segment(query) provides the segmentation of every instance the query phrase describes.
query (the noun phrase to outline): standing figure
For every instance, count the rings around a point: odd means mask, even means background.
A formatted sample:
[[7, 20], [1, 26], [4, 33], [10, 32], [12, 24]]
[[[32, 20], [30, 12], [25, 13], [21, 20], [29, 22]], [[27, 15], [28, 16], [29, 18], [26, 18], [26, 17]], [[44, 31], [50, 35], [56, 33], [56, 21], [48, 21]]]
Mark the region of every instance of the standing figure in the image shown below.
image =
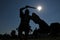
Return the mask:
[[[21, 37], [22, 35], [23, 30], [24, 31], [26, 36], [28, 36], [29, 31], [31, 30], [30, 27], [29, 23], [31, 18], [31, 16], [29, 14], [29, 10], [26, 8], [32, 8], [34, 7], [27, 6], [23, 8], [20, 8], [20, 14], [21, 22], [18, 28], [18, 36]], [[25, 14], [23, 11], [25, 8]]]
[[43, 20], [39, 18], [39, 16], [34, 13], [32, 13], [32, 20], [37, 24], [39, 24], [39, 27], [40, 33], [48, 33], [49, 31], [49, 27], [47, 23]]

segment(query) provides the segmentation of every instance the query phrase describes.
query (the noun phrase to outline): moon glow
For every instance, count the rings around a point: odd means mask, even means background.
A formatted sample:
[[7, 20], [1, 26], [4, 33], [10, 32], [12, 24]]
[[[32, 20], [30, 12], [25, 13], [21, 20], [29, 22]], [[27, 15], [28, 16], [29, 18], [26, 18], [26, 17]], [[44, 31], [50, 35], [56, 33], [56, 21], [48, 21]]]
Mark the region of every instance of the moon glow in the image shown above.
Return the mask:
[[38, 5], [37, 10], [41, 11], [43, 9], [41, 8], [43, 7], [39, 6]]

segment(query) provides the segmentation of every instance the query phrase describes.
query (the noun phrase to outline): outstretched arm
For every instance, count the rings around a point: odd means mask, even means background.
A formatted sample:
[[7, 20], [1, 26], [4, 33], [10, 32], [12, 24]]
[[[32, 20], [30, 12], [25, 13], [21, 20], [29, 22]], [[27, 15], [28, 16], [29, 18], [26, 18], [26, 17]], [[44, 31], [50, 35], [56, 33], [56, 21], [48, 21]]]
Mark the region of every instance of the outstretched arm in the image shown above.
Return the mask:
[[20, 16], [21, 18], [24, 14], [23, 15], [23, 10], [27, 8], [25, 7], [21, 8], [20, 9]]
[[35, 7], [27, 6], [25, 7], [30, 8], [37, 9]]

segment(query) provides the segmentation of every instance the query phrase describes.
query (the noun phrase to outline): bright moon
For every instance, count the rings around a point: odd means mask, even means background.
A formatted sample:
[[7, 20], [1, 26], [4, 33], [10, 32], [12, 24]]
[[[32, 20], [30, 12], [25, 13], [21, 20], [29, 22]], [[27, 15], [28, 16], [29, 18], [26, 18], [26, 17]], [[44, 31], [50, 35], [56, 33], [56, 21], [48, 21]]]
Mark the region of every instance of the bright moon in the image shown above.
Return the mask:
[[43, 7], [39, 6], [36, 8], [40, 11], [43, 9], [41, 8]]

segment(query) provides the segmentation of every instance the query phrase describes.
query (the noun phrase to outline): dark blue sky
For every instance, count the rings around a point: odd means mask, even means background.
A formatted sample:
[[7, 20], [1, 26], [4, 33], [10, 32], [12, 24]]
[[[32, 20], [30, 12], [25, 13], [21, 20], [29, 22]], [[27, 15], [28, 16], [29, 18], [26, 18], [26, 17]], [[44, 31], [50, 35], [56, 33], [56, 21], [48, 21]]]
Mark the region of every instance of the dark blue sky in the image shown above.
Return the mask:
[[[30, 9], [30, 13], [31, 15], [33, 11], [34, 12], [42, 19], [47, 23], [50, 24], [53, 22], [60, 22], [60, 0], [0, 0], [0, 33], [10, 33], [10, 31], [14, 29], [14, 30], [18, 27], [20, 22], [19, 13], [19, 8], [26, 6], [24, 5], [29, 5], [34, 7], [38, 7], [36, 6], [41, 5], [43, 9], [39, 12], [36, 10]], [[35, 27], [38, 27], [37, 23], [36, 25], [31, 19], [30, 24], [32, 27], [33, 30]]]

